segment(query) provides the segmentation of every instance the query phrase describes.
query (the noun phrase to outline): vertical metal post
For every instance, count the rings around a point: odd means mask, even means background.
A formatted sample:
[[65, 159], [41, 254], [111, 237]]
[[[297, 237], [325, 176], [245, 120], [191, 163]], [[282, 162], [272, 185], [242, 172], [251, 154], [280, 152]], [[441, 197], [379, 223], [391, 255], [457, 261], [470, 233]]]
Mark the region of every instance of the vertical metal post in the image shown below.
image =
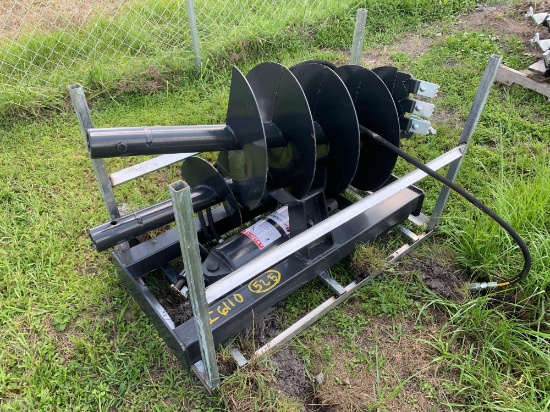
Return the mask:
[[198, 32], [196, 20], [196, 15], [195, 13], [193, 0], [186, 0], [189, 24], [193, 50], [195, 59], [195, 64], [197, 68], [201, 67], [200, 45], [199, 43]]
[[[492, 55], [489, 59], [488, 63], [486, 67], [473, 103], [458, 143], [459, 145], [464, 144], [463, 155], [458, 159], [450, 164], [446, 177], [453, 182], [455, 181], [470, 142], [477, 125], [495, 79], [503, 57], [496, 55]], [[438, 225], [441, 215], [449, 197], [450, 191], [449, 187], [443, 186], [431, 216], [427, 227], [427, 231], [431, 231]]]
[[366, 22], [367, 14], [368, 13], [366, 9], [361, 8], [357, 10], [357, 13], [354, 34], [352, 46], [351, 51], [351, 59], [350, 57], [351, 64], [359, 65], [361, 61], [361, 55], [364, 38], [365, 26]]
[[206, 378], [210, 390], [218, 386], [220, 378], [216, 361], [215, 349], [205, 293], [205, 288], [197, 236], [194, 221], [190, 187], [181, 180], [169, 185], [170, 192], [179, 238], [182, 255], [193, 313], [197, 330], [202, 358], [206, 374]]
[[[120, 218], [120, 214], [114, 194], [109, 176], [103, 159], [91, 159], [93, 170], [99, 185], [100, 192], [103, 198], [110, 219], [113, 220]], [[94, 127], [93, 126], [89, 109], [83, 89], [80, 85], [72, 85], [68, 88], [76, 115], [78, 119], [82, 135], [87, 145], [87, 130]]]

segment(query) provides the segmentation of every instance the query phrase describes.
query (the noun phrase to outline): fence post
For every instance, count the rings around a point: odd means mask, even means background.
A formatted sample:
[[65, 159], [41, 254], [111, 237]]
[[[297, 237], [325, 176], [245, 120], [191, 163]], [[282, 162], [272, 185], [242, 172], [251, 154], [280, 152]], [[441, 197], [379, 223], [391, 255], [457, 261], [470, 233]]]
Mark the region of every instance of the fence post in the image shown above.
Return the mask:
[[365, 26], [366, 22], [367, 14], [368, 13], [366, 9], [360, 8], [357, 12], [355, 27], [352, 46], [351, 53], [351, 64], [359, 65], [361, 60], [361, 55], [364, 37]]
[[196, 17], [193, 0], [186, 0], [187, 9], [190, 28], [190, 32], [191, 36], [193, 51], [195, 59], [195, 64], [197, 68], [201, 68], [200, 44], [199, 42], [197, 25], [196, 21]]
[[[463, 155], [458, 159], [450, 164], [446, 177], [453, 183], [456, 179], [467, 151], [468, 147], [487, 101], [501, 63], [503, 58], [498, 55], [492, 55], [489, 59], [483, 75], [473, 103], [459, 140], [458, 145], [464, 144]], [[426, 229], [428, 231], [433, 230], [439, 223], [450, 194], [450, 190], [447, 186], [443, 186], [441, 190], [437, 201]]]
[[211, 390], [216, 388], [220, 381], [218, 367], [216, 361], [215, 348], [205, 292], [205, 288], [197, 236], [193, 214], [193, 207], [190, 187], [181, 180], [169, 185], [179, 239], [189, 292], [191, 304], [199, 340], [199, 344], [205, 371], [207, 388]]

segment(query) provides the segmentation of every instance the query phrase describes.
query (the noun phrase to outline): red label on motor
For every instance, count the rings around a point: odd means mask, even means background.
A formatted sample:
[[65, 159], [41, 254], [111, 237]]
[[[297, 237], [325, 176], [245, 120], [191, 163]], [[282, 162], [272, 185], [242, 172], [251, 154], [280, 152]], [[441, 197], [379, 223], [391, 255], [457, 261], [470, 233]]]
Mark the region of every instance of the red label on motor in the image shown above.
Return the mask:
[[259, 238], [249, 231], [245, 229], [241, 233], [245, 235], [251, 239], [258, 247], [260, 249], [261, 249], [265, 248], [264, 244], [261, 242]]
[[241, 231], [241, 233], [250, 238], [256, 245], [260, 249], [265, 248], [274, 242], [282, 236], [280, 232], [278, 231], [277, 226], [289, 233], [288, 223], [289, 225], [288, 209], [286, 206], [271, 214], [266, 217], [271, 221], [264, 219], [257, 222], [251, 226]]

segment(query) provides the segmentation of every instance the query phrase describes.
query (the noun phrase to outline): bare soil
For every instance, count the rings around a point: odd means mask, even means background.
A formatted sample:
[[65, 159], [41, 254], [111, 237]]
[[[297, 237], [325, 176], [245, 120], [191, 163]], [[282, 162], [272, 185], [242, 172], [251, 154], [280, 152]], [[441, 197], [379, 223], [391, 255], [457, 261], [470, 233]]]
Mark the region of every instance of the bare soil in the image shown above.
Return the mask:
[[545, 37], [545, 33], [549, 31], [544, 27], [538, 27], [532, 19], [527, 20], [524, 17], [529, 7], [533, 7], [536, 12], [550, 12], [550, 0], [538, 2], [527, 2], [517, 5], [504, 5], [481, 7], [477, 8], [474, 12], [465, 15], [457, 20], [458, 29], [477, 30], [481, 29], [493, 31], [496, 35], [501, 35], [508, 38], [514, 36], [521, 40], [527, 51], [536, 52], [540, 55], [537, 48], [530, 44], [530, 39], [532, 39], [537, 31], [541, 32], [541, 37]]
[[[295, 350], [290, 346], [286, 346], [270, 355], [275, 371], [274, 375], [275, 379], [275, 385], [280, 391], [294, 399], [302, 401], [306, 403], [312, 399], [314, 391], [313, 388], [313, 383], [307, 376], [306, 368], [302, 360]], [[279, 304], [274, 311], [241, 334], [241, 348], [246, 355], [250, 358], [253, 354], [254, 350], [264, 345], [274, 338], [283, 331], [283, 319], [282, 315], [283, 304]]]
[[78, 0], [44, 0], [40, 1], [32, 0], [0, 0], [0, 38], [14, 39], [20, 36], [38, 32], [49, 32], [60, 29], [80, 27], [90, 22], [98, 16], [103, 15], [108, 16], [116, 14], [124, 7], [128, 0], [96, 0], [89, 2]]
[[471, 273], [467, 270], [458, 266], [450, 256], [424, 257], [417, 258], [413, 255], [399, 265], [400, 270], [418, 272], [422, 278], [427, 287], [435, 294], [446, 299], [458, 302], [464, 301], [466, 295], [465, 284], [471, 280]]
[[189, 300], [179, 300], [173, 299], [168, 299], [161, 302], [167, 313], [171, 318], [175, 325], [178, 326], [184, 323], [192, 317], [192, 311], [191, 304]]
[[362, 63], [368, 67], [374, 67], [393, 64], [392, 55], [398, 52], [406, 53], [414, 59], [427, 52], [432, 45], [442, 36], [444, 30], [486, 30], [492, 32], [503, 40], [513, 37], [519, 38], [524, 46], [527, 53], [533, 55], [534, 61], [540, 59], [541, 53], [537, 46], [532, 46], [530, 41], [538, 30], [542, 38], [550, 38], [547, 28], [537, 26], [533, 21], [523, 18], [529, 7], [533, 7], [535, 12], [550, 12], [550, 0], [539, 2], [527, 2], [517, 5], [502, 5], [479, 7], [469, 13], [462, 15], [451, 25], [445, 28], [440, 24], [423, 31], [431, 34], [412, 34], [400, 39], [390, 46], [364, 52]]

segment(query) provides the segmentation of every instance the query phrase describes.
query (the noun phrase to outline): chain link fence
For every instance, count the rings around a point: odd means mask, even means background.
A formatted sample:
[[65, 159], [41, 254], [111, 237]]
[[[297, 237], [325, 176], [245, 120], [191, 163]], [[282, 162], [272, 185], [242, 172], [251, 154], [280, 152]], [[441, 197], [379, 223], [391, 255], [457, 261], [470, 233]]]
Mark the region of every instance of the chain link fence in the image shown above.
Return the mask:
[[41, 0], [0, 0], [0, 111], [3, 104], [24, 105], [26, 100], [58, 93], [70, 83], [79, 82], [86, 85], [96, 85], [136, 77], [153, 67], [180, 67], [193, 64], [194, 59], [189, 17], [195, 20], [198, 31], [198, 43], [203, 62], [231, 52], [231, 48], [252, 38], [261, 43], [263, 36], [268, 36], [289, 26], [328, 18], [349, 6], [346, 1], [332, 0], [235, 0], [194, 0], [195, 16], [189, 15], [188, 6], [193, 4], [193, 0]]

